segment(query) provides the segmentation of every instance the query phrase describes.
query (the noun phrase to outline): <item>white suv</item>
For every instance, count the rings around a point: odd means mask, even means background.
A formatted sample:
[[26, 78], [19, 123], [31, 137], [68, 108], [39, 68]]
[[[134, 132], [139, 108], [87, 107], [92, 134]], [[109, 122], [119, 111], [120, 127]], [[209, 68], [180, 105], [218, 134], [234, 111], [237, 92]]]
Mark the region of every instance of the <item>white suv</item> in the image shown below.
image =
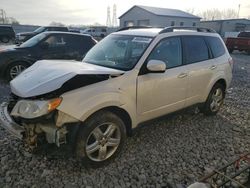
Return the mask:
[[148, 120], [197, 104], [203, 113], [207, 115], [215, 115], [222, 105], [226, 90], [229, 86], [232, 78], [232, 60], [220, 36], [210, 29], [194, 28], [182, 28], [172, 27], [163, 29], [155, 28], [125, 30], [114, 33], [105, 38], [88, 52], [82, 62], [59, 60], [45, 60], [37, 62], [17, 77], [10, 83], [12, 94], [10, 101], [1, 105], [0, 112], [0, 124], [17, 137], [24, 140], [31, 147], [36, 147], [41, 139], [59, 146], [66, 143], [70, 144], [75, 150], [77, 156], [92, 164], [100, 164], [111, 159], [121, 149], [127, 135], [139, 124]]

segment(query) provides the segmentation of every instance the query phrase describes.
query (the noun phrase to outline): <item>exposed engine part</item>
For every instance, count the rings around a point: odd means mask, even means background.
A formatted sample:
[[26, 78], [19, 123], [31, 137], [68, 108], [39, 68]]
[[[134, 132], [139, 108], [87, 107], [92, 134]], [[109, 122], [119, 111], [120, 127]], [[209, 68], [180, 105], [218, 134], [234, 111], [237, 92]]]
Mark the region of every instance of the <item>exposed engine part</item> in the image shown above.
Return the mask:
[[39, 124], [28, 124], [30, 125], [25, 125], [26, 132], [25, 137], [25, 141], [26, 143], [29, 147], [32, 150], [37, 147], [38, 138], [44, 133], [47, 141], [49, 143], [55, 143], [59, 148], [61, 144], [65, 144], [67, 143], [66, 136], [68, 132], [65, 126], [60, 128], [57, 127], [53, 124], [45, 124], [47, 125]]

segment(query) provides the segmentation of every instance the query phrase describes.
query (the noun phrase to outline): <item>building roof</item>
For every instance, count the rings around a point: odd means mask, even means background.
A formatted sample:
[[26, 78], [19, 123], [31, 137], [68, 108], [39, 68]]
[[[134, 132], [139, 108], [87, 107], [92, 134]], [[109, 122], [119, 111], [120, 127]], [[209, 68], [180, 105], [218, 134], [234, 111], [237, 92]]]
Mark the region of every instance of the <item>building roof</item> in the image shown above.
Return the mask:
[[250, 23], [250, 19], [242, 18], [237, 18], [235, 19], [227, 19], [215, 20], [211, 20], [201, 21], [201, 23], [204, 22], [219, 22], [232, 21], [249, 21]]
[[177, 17], [188, 18], [201, 19], [200, 17], [193, 15], [189, 13], [185, 12], [181, 10], [165, 8], [152, 7], [139, 5], [135, 5], [119, 17], [119, 19], [125, 15], [127, 13], [133, 9], [133, 8], [138, 7], [147, 11], [153, 14], [160, 16], [164, 16]]

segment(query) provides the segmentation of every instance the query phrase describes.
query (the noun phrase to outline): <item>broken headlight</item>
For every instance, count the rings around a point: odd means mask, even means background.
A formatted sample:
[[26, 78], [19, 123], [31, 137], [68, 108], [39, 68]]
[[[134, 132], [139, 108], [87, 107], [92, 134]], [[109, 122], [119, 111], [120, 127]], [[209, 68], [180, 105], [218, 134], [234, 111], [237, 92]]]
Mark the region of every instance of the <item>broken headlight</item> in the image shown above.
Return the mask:
[[21, 117], [28, 119], [31, 119], [39, 117], [49, 113], [50, 112], [57, 108], [60, 104], [62, 100], [62, 98], [54, 98], [56, 99], [48, 100], [21, 100], [17, 102], [11, 113], [12, 116]]

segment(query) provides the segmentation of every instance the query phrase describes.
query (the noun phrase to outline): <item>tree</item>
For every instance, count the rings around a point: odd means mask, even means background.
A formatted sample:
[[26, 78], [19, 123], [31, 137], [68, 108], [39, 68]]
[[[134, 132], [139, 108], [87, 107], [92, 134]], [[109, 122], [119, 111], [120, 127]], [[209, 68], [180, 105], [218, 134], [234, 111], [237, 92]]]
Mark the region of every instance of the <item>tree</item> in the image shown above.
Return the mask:
[[237, 12], [233, 9], [227, 9], [223, 10], [215, 9], [209, 9], [205, 11], [204, 11], [199, 14], [200, 17], [202, 17], [202, 20], [207, 20], [224, 19], [229, 19], [238, 18], [238, 16]]
[[12, 17], [8, 17], [7, 19], [7, 23], [14, 25], [20, 25], [20, 24], [16, 19]]
[[66, 26], [62, 23], [53, 21], [48, 25], [53, 26], [60, 26], [58, 27]]

